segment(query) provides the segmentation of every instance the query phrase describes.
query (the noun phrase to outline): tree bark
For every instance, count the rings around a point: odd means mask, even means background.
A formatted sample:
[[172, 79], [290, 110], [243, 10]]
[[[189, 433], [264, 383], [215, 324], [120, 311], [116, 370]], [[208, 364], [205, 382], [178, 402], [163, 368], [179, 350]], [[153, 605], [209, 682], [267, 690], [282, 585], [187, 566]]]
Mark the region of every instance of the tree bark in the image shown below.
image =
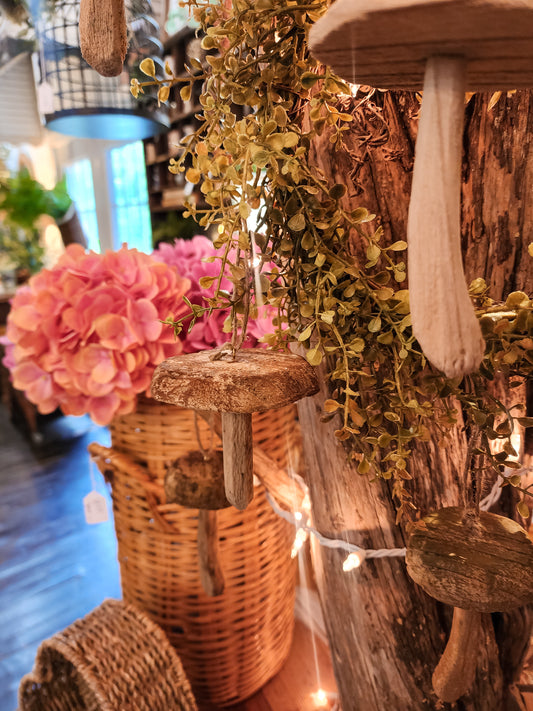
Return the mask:
[[[316, 546], [314, 558], [343, 711], [414, 711], [453, 708], [437, 700], [431, 688], [431, 676], [445, 645], [451, 626], [452, 609], [435, 602], [408, 578], [403, 559], [367, 560], [361, 567], [347, 573], [342, 571], [343, 553]], [[466, 108], [463, 196], [463, 242], [467, 279], [485, 277], [492, 297], [498, 299], [515, 289], [532, 290], [533, 264], [526, 247], [533, 240], [532, 149], [533, 100], [529, 92], [518, 92], [509, 97], [502, 96], [496, 106], [488, 110], [489, 95], [472, 96]], [[355, 111], [354, 99], [342, 98], [343, 108], [355, 114], [348, 136], [348, 151], [333, 153], [326, 134], [312, 147], [314, 161], [331, 181], [348, 185], [347, 206], [369, 208], [384, 228], [384, 243], [405, 239], [407, 215], [419, 103], [414, 95], [389, 92], [378, 95]], [[334, 437], [337, 421], [321, 422], [323, 400], [329, 397], [325, 377], [320, 395], [300, 402], [299, 407], [315, 526], [325, 535], [343, 538], [365, 548], [404, 547], [407, 538], [405, 530], [395, 525], [395, 506], [387, 482], [371, 482], [359, 475]], [[532, 624], [527, 610], [522, 609], [503, 615], [485, 616], [475, 686], [452, 707], [461, 711], [496, 711], [521, 709], [512, 691], [528, 644]], [[459, 505], [464, 500], [467, 484], [463, 477], [466, 443], [459, 412], [459, 424], [444, 447], [436, 437], [415, 446], [410, 467], [414, 479], [410, 484], [415, 503], [422, 515], [442, 506]], [[500, 511], [514, 515], [514, 505], [510, 495], [500, 502]], [[353, 240], [354, 255], [364, 247]]]

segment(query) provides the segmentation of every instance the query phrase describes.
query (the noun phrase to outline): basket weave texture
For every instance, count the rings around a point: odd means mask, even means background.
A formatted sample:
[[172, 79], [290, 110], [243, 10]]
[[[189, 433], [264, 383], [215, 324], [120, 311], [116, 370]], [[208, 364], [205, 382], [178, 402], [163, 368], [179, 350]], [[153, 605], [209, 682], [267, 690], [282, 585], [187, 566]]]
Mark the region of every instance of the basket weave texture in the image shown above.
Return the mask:
[[171, 711], [196, 711], [197, 707], [179, 658], [162, 631], [143, 613], [134, 607], [117, 600], [106, 600], [102, 605], [40, 645], [33, 671], [22, 679], [19, 689], [19, 711]]
[[[272, 511], [262, 486], [256, 486], [252, 503], [242, 512], [229, 508], [218, 511], [219, 557], [225, 580], [224, 593], [215, 597], [206, 596], [200, 581], [197, 548], [198, 510], [165, 503], [163, 484], [167, 463], [198, 447], [193, 411], [144, 400], [133, 414], [115, 419], [111, 426], [113, 450], [126, 454], [143, 467], [144, 477], [139, 477], [138, 465], [127, 472], [111, 465], [113, 501], [124, 599], [141, 606], [166, 633], [179, 654], [199, 704], [207, 709], [236, 703], [254, 694], [282, 667], [290, 649], [294, 624], [295, 564], [290, 555], [295, 530]], [[289, 407], [254, 416], [254, 442], [281, 466], [285, 466], [295, 438], [295, 409]], [[197, 424], [204, 448], [210, 445], [211, 433], [208, 425], [199, 417]]]

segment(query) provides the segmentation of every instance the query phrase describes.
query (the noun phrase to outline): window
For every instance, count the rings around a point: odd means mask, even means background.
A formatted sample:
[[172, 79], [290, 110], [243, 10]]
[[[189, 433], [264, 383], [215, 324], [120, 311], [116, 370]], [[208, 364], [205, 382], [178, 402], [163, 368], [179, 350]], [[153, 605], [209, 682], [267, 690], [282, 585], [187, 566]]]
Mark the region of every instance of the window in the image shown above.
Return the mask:
[[67, 184], [67, 189], [76, 206], [77, 212], [90, 249], [100, 253], [100, 247], [92, 171], [90, 159], [83, 159], [72, 164], [65, 169]]
[[119, 248], [124, 241], [130, 246], [148, 253], [152, 251], [152, 234], [143, 146], [142, 142], [138, 141], [118, 148], [112, 149], [109, 153], [112, 211], [113, 211], [115, 248]]

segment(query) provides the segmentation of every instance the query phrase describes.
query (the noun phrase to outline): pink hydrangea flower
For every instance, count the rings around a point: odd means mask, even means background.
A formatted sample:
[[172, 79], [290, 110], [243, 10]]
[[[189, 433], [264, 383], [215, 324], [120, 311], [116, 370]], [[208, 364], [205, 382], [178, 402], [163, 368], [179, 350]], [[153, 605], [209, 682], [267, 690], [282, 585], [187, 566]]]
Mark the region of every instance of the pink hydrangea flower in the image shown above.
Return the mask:
[[97, 424], [108, 424], [114, 416], [131, 412], [135, 409], [138, 394], [148, 392], [154, 367], [164, 359], [183, 351], [183, 344], [160, 322], [168, 317], [179, 318], [187, 309], [182, 297], [190, 291], [191, 281], [179, 275], [176, 269], [143, 253], [125, 246], [115, 252], [109, 251], [102, 255], [85, 251], [80, 245], [70, 245], [53, 269], [45, 269], [32, 277], [27, 285], [18, 290], [12, 301], [6, 335], [11, 344], [7, 346], [4, 364], [10, 369], [14, 387], [25, 392], [27, 398], [44, 414], [60, 407], [65, 414], [79, 415], [87, 412]]
[[[224, 250], [215, 248], [212, 242], [205, 236], [198, 235], [189, 240], [176, 239], [173, 244], [163, 243], [152, 253], [153, 257], [177, 268], [179, 273], [190, 280], [191, 284], [187, 297], [192, 304], [207, 306], [207, 299], [215, 296], [216, 283], [208, 288], [200, 287], [200, 279], [205, 276], [212, 277], [218, 276], [220, 272], [220, 259], [210, 262], [202, 261], [207, 257], [222, 256]], [[222, 345], [230, 339], [230, 335], [222, 330], [229, 311], [217, 310], [198, 319], [189, 333], [185, 322], [185, 327], [179, 336], [183, 343], [183, 350], [187, 353], [213, 348]], [[265, 335], [276, 331], [271, 319], [277, 314], [271, 307], [262, 307], [258, 318], [249, 320], [245, 348], [260, 345], [259, 339]], [[221, 281], [221, 289], [230, 293], [233, 285], [229, 279], [223, 277]]]

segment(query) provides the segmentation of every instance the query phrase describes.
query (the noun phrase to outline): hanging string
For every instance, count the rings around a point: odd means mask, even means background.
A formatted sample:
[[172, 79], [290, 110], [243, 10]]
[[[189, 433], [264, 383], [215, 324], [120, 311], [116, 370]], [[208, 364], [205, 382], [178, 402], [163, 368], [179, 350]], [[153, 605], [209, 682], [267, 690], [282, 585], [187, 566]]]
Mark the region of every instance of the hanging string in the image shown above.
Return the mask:
[[204, 448], [201, 438], [201, 434], [199, 428], [198, 415], [196, 411], [194, 411], [194, 424], [197, 442], [199, 449], [202, 454], [205, 461], [208, 461], [212, 456], [214, 448], [214, 413], [210, 413], [209, 427], [210, 429], [210, 442], [208, 451]]

